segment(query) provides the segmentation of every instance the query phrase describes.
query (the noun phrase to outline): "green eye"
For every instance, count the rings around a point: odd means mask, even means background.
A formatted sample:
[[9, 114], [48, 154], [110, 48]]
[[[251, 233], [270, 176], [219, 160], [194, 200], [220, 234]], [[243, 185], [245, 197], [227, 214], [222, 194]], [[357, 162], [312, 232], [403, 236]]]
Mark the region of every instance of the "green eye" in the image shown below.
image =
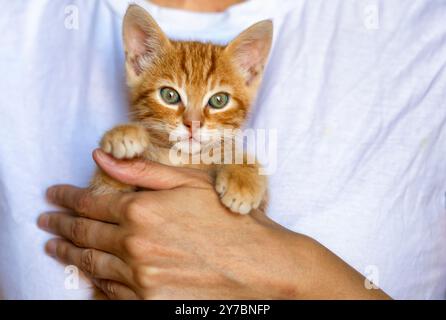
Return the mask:
[[229, 100], [229, 96], [227, 93], [221, 92], [216, 94], [215, 94], [209, 99], [208, 103], [211, 107], [216, 109], [220, 109], [224, 107], [228, 104]]
[[177, 91], [172, 88], [168, 87], [162, 87], [160, 91], [161, 98], [168, 104], [176, 104], [181, 101], [180, 96]]

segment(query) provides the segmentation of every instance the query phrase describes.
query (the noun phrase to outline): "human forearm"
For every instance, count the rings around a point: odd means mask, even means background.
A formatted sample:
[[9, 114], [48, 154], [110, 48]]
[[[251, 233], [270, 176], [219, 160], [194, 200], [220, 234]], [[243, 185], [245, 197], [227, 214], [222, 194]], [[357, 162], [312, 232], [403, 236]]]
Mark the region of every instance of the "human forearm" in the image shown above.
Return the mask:
[[[277, 253], [277, 256], [287, 257], [292, 262], [283, 263], [281, 273], [287, 276], [288, 285], [286, 290], [282, 290], [280, 298], [285, 299], [389, 299], [391, 298], [380, 289], [367, 289], [365, 283], [366, 279], [358, 272], [350, 266], [328, 249], [313, 239], [300, 234], [282, 231], [277, 235], [283, 245], [283, 252]], [[279, 282], [277, 287], [284, 287]]]

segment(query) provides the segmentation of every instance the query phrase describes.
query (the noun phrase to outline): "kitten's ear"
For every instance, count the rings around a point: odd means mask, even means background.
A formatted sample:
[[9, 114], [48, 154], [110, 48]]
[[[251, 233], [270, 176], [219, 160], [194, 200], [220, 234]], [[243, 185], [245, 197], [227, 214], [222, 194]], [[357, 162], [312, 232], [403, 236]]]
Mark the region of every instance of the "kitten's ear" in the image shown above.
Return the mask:
[[264, 20], [253, 25], [244, 31], [228, 44], [225, 50], [230, 56], [232, 60], [241, 71], [245, 78], [247, 85], [256, 84], [261, 78], [263, 71], [271, 46], [273, 31], [273, 25], [271, 20]]
[[170, 46], [170, 41], [155, 21], [147, 11], [141, 7], [133, 4], [129, 6], [124, 17], [123, 24], [123, 37], [126, 60], [127, 77], [130, 85], [138, 80], [145, 68], [149, 65]]

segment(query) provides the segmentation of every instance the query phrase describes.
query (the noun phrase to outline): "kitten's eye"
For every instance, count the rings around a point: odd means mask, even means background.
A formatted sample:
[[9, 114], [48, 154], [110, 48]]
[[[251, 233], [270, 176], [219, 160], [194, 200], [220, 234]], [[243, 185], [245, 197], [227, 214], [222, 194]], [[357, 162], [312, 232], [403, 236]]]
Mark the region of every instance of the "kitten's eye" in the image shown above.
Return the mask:
[[214, 94], [209, 100], [208, 103], [211, 107], [216, 109], [220, 109], [224, 107], [228, 104], [229, 100], [229, 94], [222, 92]]
[[162, 87], [160, 91], [161, 98], [168, 104], [176, 104], [180, 102], [180, 96], [177, 91], [172, 88], [168, 87]]

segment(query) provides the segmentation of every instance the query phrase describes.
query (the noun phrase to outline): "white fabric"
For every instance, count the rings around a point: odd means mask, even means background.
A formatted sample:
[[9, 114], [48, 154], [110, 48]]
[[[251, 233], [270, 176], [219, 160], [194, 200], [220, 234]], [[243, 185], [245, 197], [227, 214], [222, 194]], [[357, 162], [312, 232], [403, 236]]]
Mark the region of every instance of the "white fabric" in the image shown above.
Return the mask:
[[[279, 137], [278, 168], [270, 180], [271, 198], [269, 215], [288, 228], [314, 237], [359, 271], [369, 276], [394, 298], [444, 298], [446, 290], [446, 213], [445, 209], [446, 171], [446, 29], [444, 25], [445, 1], [364, 0], [352, 1], [297, 0], [291, 1], [256, 0], [233, 6], [226, 13], [200, 14], [156, 7], [147, 3], [143, 3], [170, 36], [181, 39], [198, 39], [225, 42], [252, 23], [265, 18], [273, 18], [275, 29], [274, 45], [264, 82], [252, 119], [252, 127], [276, 129]], [[89, 290], [85, 283], [77, 290], [66, 290], [64, 267], [43, 253], [43, 244], [50, 237], [35, 226], [38, 213], [53, 209], [44, 199], [44, 190], [54, 183], [69, 183], [85, 186], [94, 169], [90, 153], [105, 130], [126, 119], [121, 23], [127, 4], [122, 0], [96, 1], [64, 0], [2, 1], [0, 13], [0, 97], [0, 299], [65, 299], [88, 298]], [[79, 29], [69, 29], [65, 25], [69, 5], [74, 5], [79, 14]]]

